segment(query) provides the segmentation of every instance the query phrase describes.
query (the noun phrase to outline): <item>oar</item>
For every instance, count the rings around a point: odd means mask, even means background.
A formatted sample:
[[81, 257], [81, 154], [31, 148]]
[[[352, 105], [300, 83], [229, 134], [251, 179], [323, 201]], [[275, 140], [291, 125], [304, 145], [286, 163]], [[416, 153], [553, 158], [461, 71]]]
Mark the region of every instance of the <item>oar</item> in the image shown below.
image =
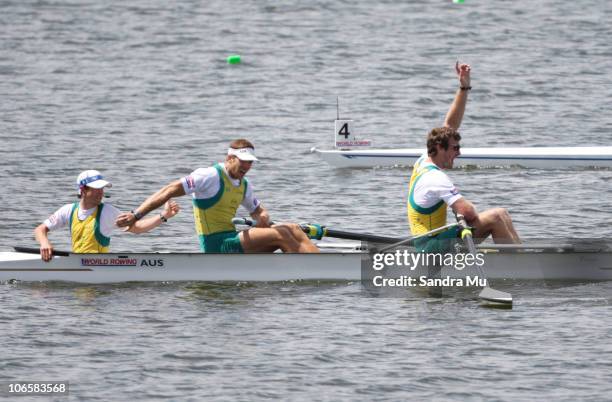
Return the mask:
[[395, 243], [376, 251], [379, 253], [383, 253], [389, 250], [402, 246], [412, 245], [415, 240], [440, 233], [450, 228], [459, 225], [455, 223], [456, 224], [448, 224], [444, 226], [437, 228], [422, 234], [401, 240]]
[[[325, 227], [322, 227], [323, 232], [323, 236], [350, 240], [367, 241], [367, 242], [391, 244], [406, 240], [407, 239], [374, 235], [370, 234], [344, 231], [329, 229]], [[231, 222], [235, 225], [255, 226], [257, 224], [253, 219], [247, 218], [233, 218]], [[308, 234], [311, 233], [311, 226], [306, 224], [302, 224], [301, 227], [304, 232]], [[272, 221], [271, 224], [275, 224]]]
[[[496, 290], [488, 286], [488, 280], [486, 285], [479, 294], [479, 298], [485, 301], [496, 303], [504, 306], [511, 307], [513, 302], [511, 294], [503, 291]], [[457, 222], [462, 229], [461, 233], [461, 237], [464, 243], [467, 247], [470, 254], [476, 256], [477, 252], [473, 239], [471, 229], [467, 224], [463, 215], [457, 215]], [[483, 266], [476, 265], [481, 272], [482, 277], [486, 280], [486, 274]]]
[[[40, 254], [40, 249], [36, 248], [25, 247], [15, 246], [14, 249], [15, 251], [24, 253], [35, 254]], [[68, 256], [71, 254], [67, 251], [53, 250], [52, 255], [55, 256]]]

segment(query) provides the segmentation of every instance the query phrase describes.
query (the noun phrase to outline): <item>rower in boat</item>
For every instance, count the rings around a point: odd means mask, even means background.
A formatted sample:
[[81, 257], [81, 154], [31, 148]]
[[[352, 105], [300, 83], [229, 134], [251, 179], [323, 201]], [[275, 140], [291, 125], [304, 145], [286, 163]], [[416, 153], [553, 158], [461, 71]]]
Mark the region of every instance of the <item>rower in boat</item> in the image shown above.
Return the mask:
[[[103, 178], [98, 170], [86, 170], [79, 174], [76, 181], [79, 201], [62, 206], [34, 230], [35, 238], [39, 242], [41, 258], [45, 261], [50, 261], [53, 254], [53, 246], [48, 237], [48, 233], [66, 226], [70, 228], [72, 247], [72, 251], [76, 253], [105, 253], [109, 252], [112, 231], [117, 228], [114, 220], [122, 212], [109, 203], [103, 203], [104, 189], [112, 187], [111, 183]], [[130, 225], [125, 230], [134, 233], [142, 233], [150, 231], [178, 213], [180, 208], [176, 202], [172, 201], [166, 204], [163, 212], [157, 215]]]
[[[116, 220], [117, 226], [129, 226], [173, 197], [192, 195], [196, 233], [198, 234], [201, 250], [206, 253], [240, 253], [273, 252], [279, 249], [285, 252], [312, 253], [319, 251], [298, 224], [271, 224], [269, 213], [255, 196], [251, 185], [245, 177], [256, 158], [253, 144], [245, 139], [237, 139], [230, 144], [224, 163], [218, 163], [212, 167], [196, 169], [189, 175], [170, 183], [148, 198], [134, 212], [121, 214]], [[257, 222], [257, 226], [238, 233], [232, 220], [241, 204]], [[320, 225], [314, 237], [321, 238], [323, 231]]]
[[[472, 203], [463, 197], [443, 170], [452, 169], [454, 160], [460, 155], [460, 143], [461, 137], [458, 130], [464, 114], [471, 82], [470, 65], [457, 63], [455, 67], [460, 85], [453, 102], [446, 116], [444, 127], [435, 128], [430, 131], [427, 138], [427, 153], [422, 155], [415, 163], [410, 181], [407, 206], [409, 222], [412, 234], [416, 236], [446, 225], [447, 213], [447, 205], [458, 215], [463, 215], [468, 225], [474, 228], [473, 237], [479, 243], [491, 235], [495, 243], [520, 243], [520, 238], [515, 230], [510, 216], [507, 210], [502, 208], [495, 208], [478, 213]], [[439, 234], [417, 240], [414, 245], [422, 252], [445, 252], [450, 250], [459, 234], [459, 228], [455, 226]]]

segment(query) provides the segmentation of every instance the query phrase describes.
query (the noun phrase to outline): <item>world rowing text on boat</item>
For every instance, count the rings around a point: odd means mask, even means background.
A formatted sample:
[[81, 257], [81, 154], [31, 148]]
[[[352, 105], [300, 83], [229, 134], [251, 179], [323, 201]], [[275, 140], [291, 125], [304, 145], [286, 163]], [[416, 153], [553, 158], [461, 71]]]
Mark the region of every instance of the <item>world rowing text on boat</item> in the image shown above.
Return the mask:
[[81, 258], [81, 266], [135, 266], [158, 267], [164, 267], [164, 259], [143, 259], [124, 257], [120, 257], [118, 258]]

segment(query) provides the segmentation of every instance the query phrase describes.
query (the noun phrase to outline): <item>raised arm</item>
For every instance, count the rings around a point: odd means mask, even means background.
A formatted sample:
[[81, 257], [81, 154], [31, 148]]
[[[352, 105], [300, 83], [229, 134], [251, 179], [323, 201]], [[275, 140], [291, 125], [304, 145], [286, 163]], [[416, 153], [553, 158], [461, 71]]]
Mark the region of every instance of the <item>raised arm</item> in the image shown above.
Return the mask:
[[467, 102], [468, 93], [471, 88], [471, 76], [470, 78], [471, 67], [467, 64], [461, 64], [457, 61], [455, 68], [459, 81], [460, 87], [457, 91], [453, 102], [446, 116], [444, 125], [456, 130], [460, 127], [464, 114]]
[[169, 199], [185, 195], [184, 189], [180, 180], [177, 180], [167, 185], [151, 196], [146, 200], [136, 209], [132, 212], [120, 214], [116, 220], [117, 227], [125, 227], [130, 226], [137, 221], [135, 214], [142, 216], [158, 208], [169, 200]]

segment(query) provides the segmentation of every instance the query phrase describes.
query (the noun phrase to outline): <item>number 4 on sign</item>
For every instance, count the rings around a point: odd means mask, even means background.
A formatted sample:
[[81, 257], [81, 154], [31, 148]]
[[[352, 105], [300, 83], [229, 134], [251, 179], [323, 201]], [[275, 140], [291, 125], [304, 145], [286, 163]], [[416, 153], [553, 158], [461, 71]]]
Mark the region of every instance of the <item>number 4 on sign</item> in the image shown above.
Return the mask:
[[339, 131], [338, 132], [338, 136], [344, 136], [345, 139], [349, 139], [348, 138], [350, 134], [349, 130], [349, 126], [348, 122], [345, 122], [341, 127]]
[[371, 146], [371, 140], [357, 140], [354, 133], [353, 124], [353, 120], [335, 120], [335, 125], [334, 142], [335, 148], [346, 149], [354, 147], [367, 147]]
[[352, 133], [353, 120], [343, 120], [337, 119], [339, 120], [335, 120], [335, 142], [341, 142], [354, 139], [354, 135]]

